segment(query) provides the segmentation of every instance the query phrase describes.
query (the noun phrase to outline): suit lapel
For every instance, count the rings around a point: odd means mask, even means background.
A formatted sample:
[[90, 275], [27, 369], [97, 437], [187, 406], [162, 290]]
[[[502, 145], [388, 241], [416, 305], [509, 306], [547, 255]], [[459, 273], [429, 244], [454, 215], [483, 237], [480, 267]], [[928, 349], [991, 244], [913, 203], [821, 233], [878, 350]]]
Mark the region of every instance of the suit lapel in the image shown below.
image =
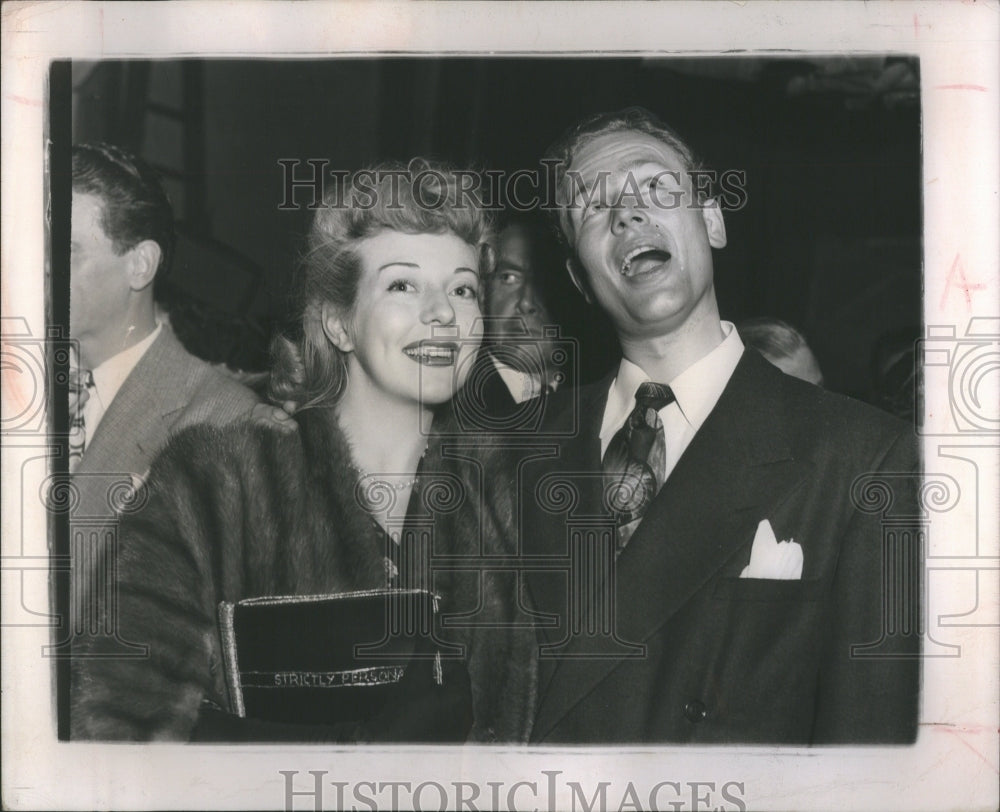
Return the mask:
[[[600, 381], [577, 389], [561, 390], [549, 398], [545, 426], [547, 432], [563, 435], [568, 439], [554, 441], [559, 450], [558, 457], [540, 464], [541, 475], [532, 480], [529, 487], [520, 487], [521, 494], [534, 494], [534, 503], [522, 511], [523, 523], [520, 535], [525, 555], [565, 558], [568, 552], [568, 535], [565, 514], [547, 510], [540, 504], [539, 491], [548, 490], [545, 486], [566, 487], [575, 494], [581, 512], [601, 503], [600, 454], [599, 432], [610, 385], [616, 370]], [[526, 577], [534, 608], [538, 611], [563, 618], [561, 627], [538, 626], [545, 643], [557, 644], [565, 637], [566, 593], [567, 576], [565, 571], [528, 568]], [[555, 661], [544, 658], [541, 662], [539, 684], [542, 689], [551, 677]]]
[[488, 351], [483, 351], [482, 358], [484, 365], [484, 377], [482, 387], [482, 397], [489, 414], [503, 416], [512, 413], [518, 405], [496, 367]]
[[575, 639], [555, 666], [536, 721], [536, 735], [544, 736], [567, 712], [620, 664], [620, 641], [640, 644], [657, 631], [752, 539], [753, 528], [805, 478], [807, 467], [792, 459], [774, 393], [780, 385], [776, 372], [754, 353], [745, 353], [716, 406], [691, 442], [616, 564], [615, 638], [586, 638], [588, 653], [594, 653], [595, 644], [607, 647], [604, 658], [573, 658], [584, 638]]
[[109, 406], [88, 445], [76, 473], [99, 473], [116, 472], [144, 475], [156, 453], [164, 444], [178, 412], [184, 408], [196, 383], [196, 373], [187, 354], [168, 327], [164, 324], [161, 334], [142, 357], [124, 382]]

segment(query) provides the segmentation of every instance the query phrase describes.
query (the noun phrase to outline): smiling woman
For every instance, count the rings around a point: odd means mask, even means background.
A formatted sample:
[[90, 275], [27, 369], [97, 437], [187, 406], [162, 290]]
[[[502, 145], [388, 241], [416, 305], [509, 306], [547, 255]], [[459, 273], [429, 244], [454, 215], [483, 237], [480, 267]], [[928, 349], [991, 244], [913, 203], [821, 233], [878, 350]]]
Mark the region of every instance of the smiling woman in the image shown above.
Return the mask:
[[[366, 404], [384, 399], [401, 404], [415, 403], [425, 412], [450, 399], [462, 382], [468, 364], [460, 363], [474, 354], [478, 341], [471, 333], [481, 315], [478, 303], [479, 262], [475, 248], [454, 234], [410, 234], [387, 230], [366, 240], [358, 249], [361, 268], [357, 301], [352, 313], [345, 314], [330, 306], [324, 307], [324, 327], [332, 343], [347, 354], [348, 383], [344, 406], [359, 399]], [[360, 413], [371, 414], [367, 407]]]
[[277, 340], [271, 392], [273, 401], [301, 403], [300, 409], [335, 407], [340, 427], [350, 442], [354, 464], [363, 471], [393, 471], [411, 477], [423, 452], [435, 408], [449, 400], [461, 386], [469, 365], [464, 362], [476, 353], [482, 336], [472, 334], [482, 318], [479, 307], [480, 277], [488, 271], [493, 256], [489, 220], [471, 197], [460, 198], [452, 173], [416, 158], [409, 166], [388, 163], [356, 173], [346, 187], [329, 190], [311, 228], [300, 301], [301, 337]]
[[[209, 739], [397, 741], [524, 741], [528, 737], [535, 683], [533, 630], [512, 623], [517, 607], [514, 582], [490, 573], [432, 572], [430, 555], [504, 555], [512, 509], [500, 498], [481, 510], [482, 460], [449, 461], [433, 425], [440, 407], [454, 396], [479, 345], [479, 281], [493, 259], [488, 219], [466, 196], [457, 203], [453, 173], [421, 162], [368, 169], [362, 197], [356, 180], [329, 196], [315, 218], [304, 263], [298, 335], [277, 340], [271, 390], [276, 402], [296, 402], [295, 431], [248, 424], [221, 431], [198, 427], [177, 437], [152, 467], [147, 504], [124, 523], [117, 572], [120, 595], [118, 637], [149, 645], [148, 660], [107, 660], [99, 642], [90, 642], [74, 663], [72, 719], [73, 737], [112, 739]], [[433, 679], [411, 662], [394, 699], [370, 717], [310, 726], [236, 718], [241, 704], [225, 677], [226, 662], [216, 607], [251, 598], [335, 594], [381, 589], [425, 589], [439, 595], [439, 617], [476, 615], [477, 623], [445, 635], [438, 623], [433, 640], [447, 654]], [[288, 628], [288, 639], [308, 638], [312, 629]]]

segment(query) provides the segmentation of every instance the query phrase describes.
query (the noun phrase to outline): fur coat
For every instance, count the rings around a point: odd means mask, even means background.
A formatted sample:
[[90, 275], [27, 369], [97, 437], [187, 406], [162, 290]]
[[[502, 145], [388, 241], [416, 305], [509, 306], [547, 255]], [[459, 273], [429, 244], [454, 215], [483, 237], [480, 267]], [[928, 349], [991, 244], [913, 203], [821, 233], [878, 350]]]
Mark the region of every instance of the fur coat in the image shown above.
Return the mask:
[[[314, 410], [297, 415], [299, 430], [290, 434], [250, 422], [221, 428], [199, 426], [174, 436], [152, 467], [142, 508], [122, 520], [117, 564], [119, 637], [150, 646], [148, 659], [100, 658], [101, 638], [91, 638], [74, 656], [71, 695], [72, 738], [126, 740], [187, 740], [191, 735], [204, 700], [229, 708], [216, 613], [218, 603], [265, 595], [317, 594], [385, 587], [387, 566], [376, 525], [359, 504], [349, 447], [328, 411]], [[474, 718], [470, 741], [526, 742], [534, 712], [537, 673], [534, 631], [521, 620], [515, 573], [451, 571], [433, 573], [433, 590], [441, 595], [440, 614], [474, 613], [478, 626], [451, 631], [447, 640], [466, 645]], [[452, 455], [437, 437], [430, 442], [421, 470], [432, 477], [429, 487], [418, 485], [421, 521], [433, 523], [434, 555], [512, 554], [509, 529], [514, 525], [512, 487], [504, 488], [497, 452], [484, 448]]]

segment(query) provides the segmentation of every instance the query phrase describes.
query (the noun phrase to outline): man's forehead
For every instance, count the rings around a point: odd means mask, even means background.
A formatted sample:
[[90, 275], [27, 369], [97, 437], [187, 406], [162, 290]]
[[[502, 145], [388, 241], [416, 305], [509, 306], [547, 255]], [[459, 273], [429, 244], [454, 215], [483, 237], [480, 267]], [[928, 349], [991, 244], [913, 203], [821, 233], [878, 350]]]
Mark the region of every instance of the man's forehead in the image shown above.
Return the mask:
[[602, 134], [584, 143], [573, 154], [569, 169], [570, 173], [577, 173], [588, 181], [596, 172], [624, 173], [646, 164], [656, 164], [672, 169], [685, 169], [684, 162], [676, 150], [653, 136], [640, 132], [621, 131]]
[[97, 196], [87, 192], [83, 192], [74, 190], [72, 193], [72, 206], [74, 211], [80, 210], [81, 212], [87, 209], [95, 206], [99, 207], [100, 201]]
[[96, 195], [88, 193], [73, 191], [72, 199], [71, 224], [74, 230], [83, 229], [92, 229], [100, 226], [103, 233], [103, 227], [101, 223], [104, 211], [102, 199]]
[[72, 194], [72, 212], [81, 216], [92, 214], [99, 216], [103, 214], [104, 208], [104, 200], [98, 195], [87, 192], [80, 192], [74, 191]]
[[531, 255], [532, 251], [531, 236], [527, 229], [518, 224], [506, 227], [501, 233], [498, 242], [498, 260], [501, 262], [514, 263], [527, 266], [531, 264]]

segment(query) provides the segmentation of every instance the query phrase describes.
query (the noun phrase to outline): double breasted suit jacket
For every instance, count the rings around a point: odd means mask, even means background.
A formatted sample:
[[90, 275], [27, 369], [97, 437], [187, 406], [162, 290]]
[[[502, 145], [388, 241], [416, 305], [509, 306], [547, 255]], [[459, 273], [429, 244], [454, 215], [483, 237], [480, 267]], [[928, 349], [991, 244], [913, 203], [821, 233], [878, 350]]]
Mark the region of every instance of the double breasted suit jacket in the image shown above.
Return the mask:
[[[598, 436], [610, 379], [579, 390], [575, 404], [565, 396], [549, 427], [573, 436], [558, 442], [552, 458], [524, 467], [522, 493], [535, 494], [524, 502], [519, 529], [531, 598], [539, 614], [540, 652], [539, 702], [532, 738], [536, 742], [846, 743], [909, 742], [915, 738], [918, 694], [920, 533], [916, 491], [919, 464], [912, 429], [877, 410], [786, 376], [752, 351], [746, 351], [717, 404], [684, 453], [617, 560], [597, 540], [607, 523]], [[804, 551], [801, 579], [740, 578], [748, 563], [756, 529], [767, 518], [779, 540], [793, 539]], [[569, 571], [558, 562], [575, 560]]]

